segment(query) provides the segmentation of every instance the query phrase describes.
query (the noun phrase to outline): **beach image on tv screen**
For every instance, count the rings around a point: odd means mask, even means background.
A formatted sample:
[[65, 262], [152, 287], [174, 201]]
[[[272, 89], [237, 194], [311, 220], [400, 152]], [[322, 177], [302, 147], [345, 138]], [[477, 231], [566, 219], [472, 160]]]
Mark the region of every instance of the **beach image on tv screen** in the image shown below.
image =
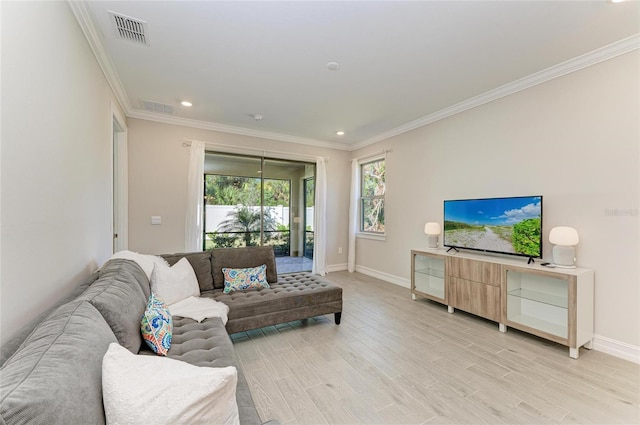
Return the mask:
[[502, 198], [471, 200], [445, 201], [444, 222], [444, 245], [449, 246], [515, 254], [537, 257], [541, 255], [541, 196], [532, 197]]

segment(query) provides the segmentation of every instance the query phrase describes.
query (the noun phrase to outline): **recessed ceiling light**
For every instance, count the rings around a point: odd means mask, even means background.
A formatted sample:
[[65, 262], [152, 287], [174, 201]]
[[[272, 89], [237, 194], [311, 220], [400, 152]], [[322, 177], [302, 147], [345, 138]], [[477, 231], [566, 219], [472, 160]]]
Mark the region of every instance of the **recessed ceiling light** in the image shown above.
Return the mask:
[[343, 131], [338, 131], [335, 133], [339, 136], [342, 136], [346, 133]]
[[620, 3], [624, 1], [625, 0], [610, 0], [611, 3]]
[[188, 101], [182, 101], [181, 104], [182, 105], [186, 107], [191, 107], [192, 105], [192, 103]]
[[339, 64], [336, 62], [332, 62], [334, 61], [327, 63], [327, 69], [332, 70], [330, 71], [335, 71], [339, 69]]

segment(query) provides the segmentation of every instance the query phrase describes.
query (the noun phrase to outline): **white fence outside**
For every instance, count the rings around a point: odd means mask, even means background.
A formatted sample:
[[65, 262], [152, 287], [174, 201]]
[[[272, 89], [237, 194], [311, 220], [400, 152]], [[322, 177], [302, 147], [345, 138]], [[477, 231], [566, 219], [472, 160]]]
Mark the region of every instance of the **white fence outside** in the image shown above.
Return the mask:
[[[228, 218], [228, 214], [237, 209], [237, 206], [225, 205], [205, 205], [205, 233], [211, 233], [216, 232], [220, 224]], [[265, 207], [265, 209], [271, 210], [271, 216], [275, 219], [276, 223], [290, 227], [290, 208], [285, 206], [278, 206], [274, 207]], [[312, 207], [307, 207], [305, 213], [307, 225], [310, 225], [313, 229], [314, 208]], [[259, 206], [251, 206], [250, 208], [257, 212], [261, 211]]]

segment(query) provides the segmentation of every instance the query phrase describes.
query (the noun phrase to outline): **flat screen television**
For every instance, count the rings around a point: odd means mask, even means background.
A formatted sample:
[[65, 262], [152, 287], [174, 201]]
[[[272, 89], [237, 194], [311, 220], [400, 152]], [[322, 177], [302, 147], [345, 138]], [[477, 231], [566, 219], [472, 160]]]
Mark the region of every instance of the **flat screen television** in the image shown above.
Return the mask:
[[444, 200], [444, 247], [458, 248], [488, 252], [521, 256], [532, 258], [542, 258], [542, 196], [524, 196], [518, 197], [454, 200]]

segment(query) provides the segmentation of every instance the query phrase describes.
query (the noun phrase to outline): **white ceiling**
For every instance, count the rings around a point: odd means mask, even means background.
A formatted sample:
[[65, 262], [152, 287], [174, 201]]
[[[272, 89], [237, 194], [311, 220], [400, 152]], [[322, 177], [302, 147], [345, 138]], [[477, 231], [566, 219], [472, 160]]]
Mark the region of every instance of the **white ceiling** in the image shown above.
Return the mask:
[[[640, 2], [613, 3], [602, 1], [362, 1], [346, 2], [312, 1], [287, 2], [141, 1], [92, 1], [75, 5], [71, 4], [96, 53], [127, 114], [131, 116], [346, 149], [354, 149], [452, 113], [512, 92], [584, 65], [640, 46]], [[110, 10], [147, 21], [149, 47], [117, 39], [106, 11]], [[142, 99], [174, 106], [173, 115], [144, 112]], [[325, 65], [332, 60], [340, 63], [340, 70], [330, 72]], [[190, 109], [179, 105], [184, 98], [194, 103]], [[253, 118], [254, 113], [265, 116], [260, 123]], [[347, 133], [337, 137], [337, 129]]]

